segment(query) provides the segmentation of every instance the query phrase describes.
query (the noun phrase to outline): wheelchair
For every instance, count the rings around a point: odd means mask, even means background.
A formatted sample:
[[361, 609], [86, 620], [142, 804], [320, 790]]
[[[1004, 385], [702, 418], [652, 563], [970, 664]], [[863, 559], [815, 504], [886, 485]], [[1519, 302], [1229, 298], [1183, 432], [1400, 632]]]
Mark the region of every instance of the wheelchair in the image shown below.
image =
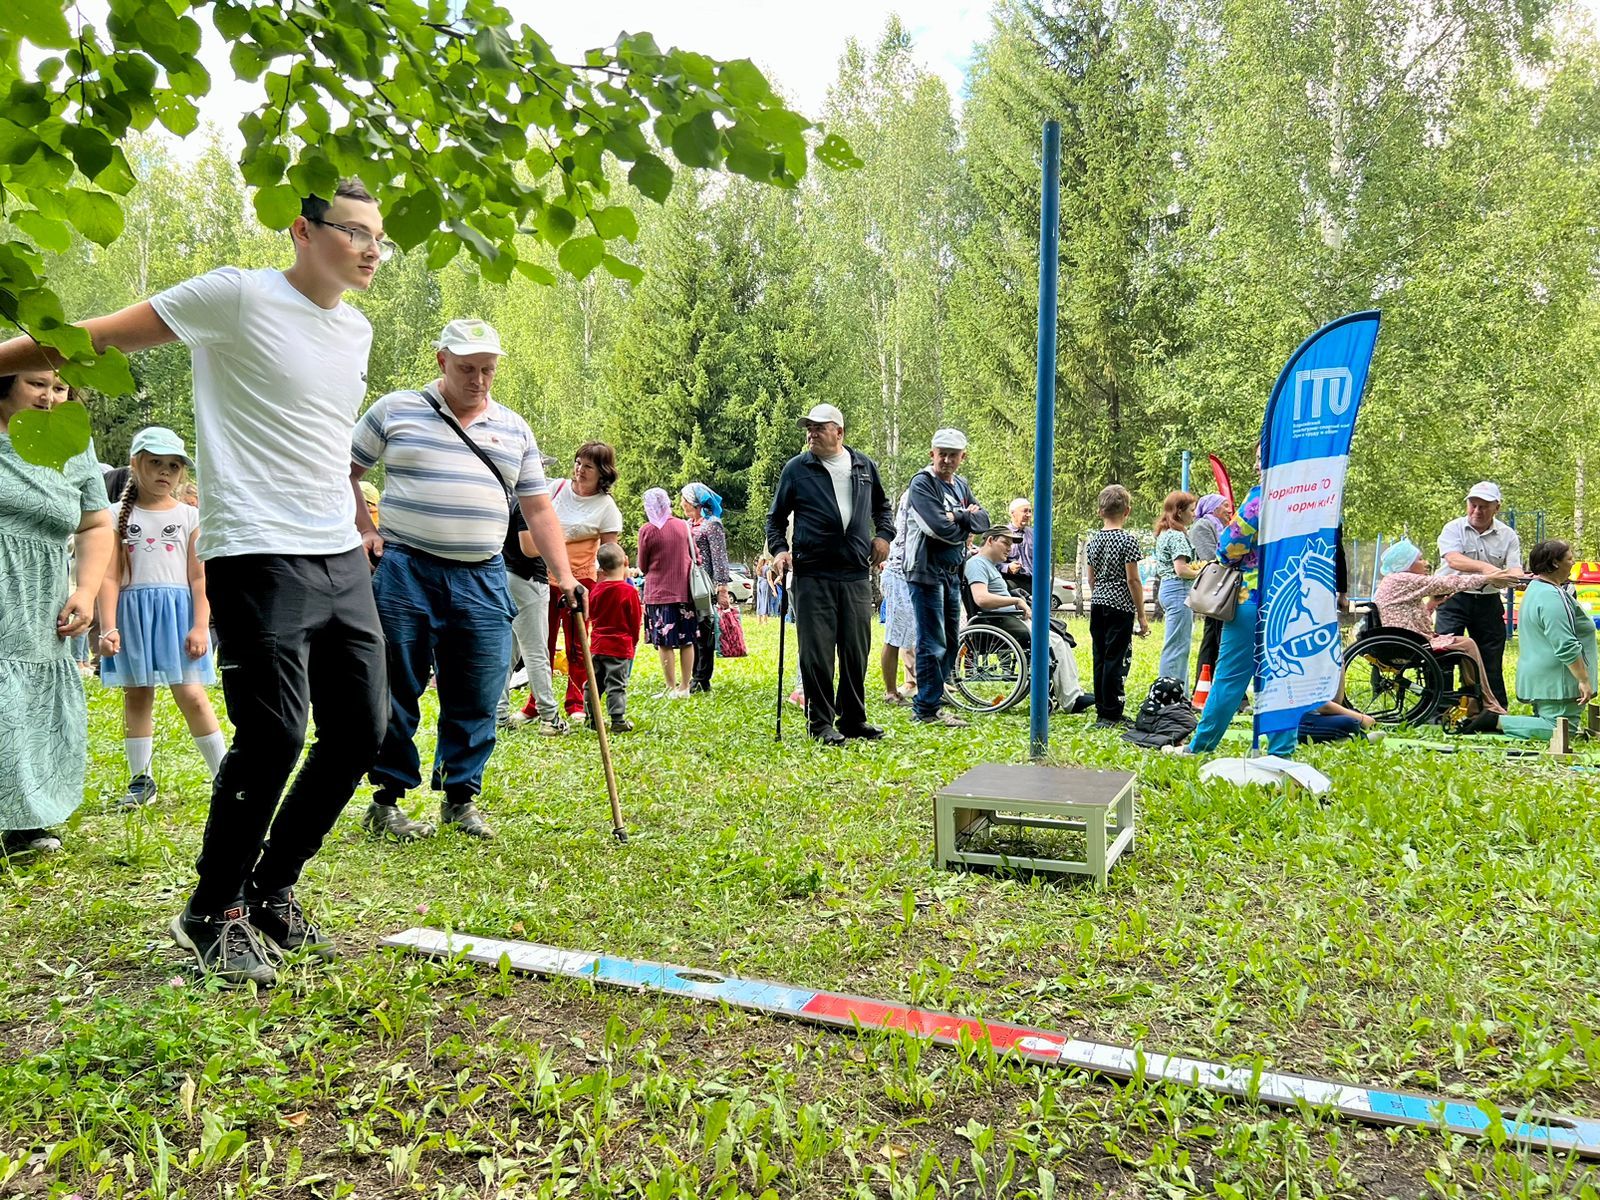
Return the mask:
[[[957, 640], [956, 661], [945, 692], [949, 700], [966, 711], [985, 713], [999, 712], [1013, 707], [1028, 694], [1030, 683], [1030, 652], [1025, 642], [973, 602], [967, 581], [962, 577], [961, 590], [964, 619]], [[1063, 638], [1070, 654], [1075, 643], [1062, 620], [1051, 618], [1051, 629]], [[1076, 667], [1071, 665], [1071, 677], [1076, 680]]]
[[1344, 651], [1342, 689], [1346, 705], [1386, 726], [1438, 724], [1450, 732], [1481, 711], [1481, 682], [1456, 684], [1457, 677], [1466, 681], [1476, 669], [1469, 656], [1454, 651], [1434, 652], [1426, 639], [1411, 630], [1384, 626], [1377, 606], [1369, 602], [1356, 638]]

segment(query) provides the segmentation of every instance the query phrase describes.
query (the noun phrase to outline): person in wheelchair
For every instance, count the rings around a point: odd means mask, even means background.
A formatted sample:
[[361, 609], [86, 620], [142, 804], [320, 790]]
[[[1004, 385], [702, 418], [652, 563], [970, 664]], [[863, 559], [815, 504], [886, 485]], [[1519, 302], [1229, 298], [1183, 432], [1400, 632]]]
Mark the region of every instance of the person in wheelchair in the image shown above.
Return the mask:
[[1029, 648], [1031, 631], [1031, 609], [1028, 601], [1010, 591], [1001, 570], [1011, 547], [1021, 539], [1017, 530], [1007, 525], [988, 527], [980, 533], [977, 551], [968, 558], [963, 567], [964, 580], [970, 601], [969, 621], [1002, 627], [1025, 649]]
[[[1408, 540], [1403, 540], [1386, 549], [1381, 561], [1382, 577], [1372, 597], [1380, 625], [1385, 630], [1401, 629], [1422, 637], [1434, 653], [1462, 655], [1467, 661], [1462, 663], [1463, 683], [1475, 687], [1484, 711], [1504, 715], [1505, 711], [1489, 688], [1483, 686], [1486, 674], [1479, 648], [1469, 636], [1435, 634], [1432, 612], [1444, 598], [1462, 591], [1480, 588], [1487, 583], [1503, 588], [1523, 580], [1520, 574], [1509, 572], [1492, 576], [1457, 574], [1431, 574], [1421, 551]], [[1469, 670], [1473, 677], [1466, 680]]]

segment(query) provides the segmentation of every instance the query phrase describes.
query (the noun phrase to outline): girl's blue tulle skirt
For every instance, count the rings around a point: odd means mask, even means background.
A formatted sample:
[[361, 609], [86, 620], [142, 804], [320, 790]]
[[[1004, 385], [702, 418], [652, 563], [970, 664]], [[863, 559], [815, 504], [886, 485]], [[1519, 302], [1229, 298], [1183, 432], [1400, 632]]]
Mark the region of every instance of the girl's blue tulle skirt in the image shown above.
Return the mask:
[[122, 641], [118, 654], [102, 659], [101, 682], [107, 687], [155, 687], [179, 684], [215, 684], [216, 678], [211, 646], [198, 660], [187, 656], [184, 639], [194, 622], [193, 599], [188, 588], [168, 585], [135, 585], [121, 590], [117, 612], [117, 626]]

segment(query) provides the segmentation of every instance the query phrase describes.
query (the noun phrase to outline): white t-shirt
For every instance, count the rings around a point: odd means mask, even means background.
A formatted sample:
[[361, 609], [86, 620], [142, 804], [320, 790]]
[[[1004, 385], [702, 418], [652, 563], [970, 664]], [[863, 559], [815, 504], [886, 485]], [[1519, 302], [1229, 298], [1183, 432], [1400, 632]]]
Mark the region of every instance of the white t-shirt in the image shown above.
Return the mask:
[[829, 473], [844, 529], [849, 530], [853, 515], [853, 495], [850, 478], [852, 461], [849, 451], [843, 449], [832, 458], [817, 457], [818, 461], [824, 466]]
[[197, 464], [202, 477], [199, 558], [248, 554], [323, 555], [355, 550], [361, 543], [354, 524], [354, 495], [349, 483], [351, 434], [365, 391], [371, 328], [365, 317], [345, 302], [324, 310], [293, 287], [280, 270], [222, 267], [159, 294], [150, 301], [160, 317], [192, 352]]
[[595, 579], [595, 558], [601, 534], [621, 532], [622, 516], [616, 503], [608, 493], [598, 491], [588, 496], [578, 496], [569, 478], [550, 485], [552, 507], [562, 527], [567, 546], [569, 563], [576, 579]]
[[126, 564], [125, 586], [152, 585], [188, 587], [188, 554], [191, 538], [199, 523], [199, 514], [192, 505], [178, 503], [168, 509], [150, 510], [136, 504], [130, 509], [123, 544], [122, 562]]

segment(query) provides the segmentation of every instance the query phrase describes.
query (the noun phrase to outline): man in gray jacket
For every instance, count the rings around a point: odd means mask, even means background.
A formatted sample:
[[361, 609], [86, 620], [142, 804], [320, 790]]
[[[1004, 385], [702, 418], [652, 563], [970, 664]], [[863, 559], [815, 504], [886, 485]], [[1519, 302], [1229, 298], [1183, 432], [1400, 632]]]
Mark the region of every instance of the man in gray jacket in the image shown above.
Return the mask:
[[917, 630], [917, 694], [912, 708], [915, 721], [960, 728], [968, 723], [943, 709], [945, 687], [954, 667], [961, 614], [960, 581], [969, 536], [990, 527], [989, 515], [977, 504], [967, 480], [957, 473], [966, 456], [967, 438], [959, 429], [943, 428], [933, 435], [929, 466], [915, 475], [908, 488], [905, 569]]

